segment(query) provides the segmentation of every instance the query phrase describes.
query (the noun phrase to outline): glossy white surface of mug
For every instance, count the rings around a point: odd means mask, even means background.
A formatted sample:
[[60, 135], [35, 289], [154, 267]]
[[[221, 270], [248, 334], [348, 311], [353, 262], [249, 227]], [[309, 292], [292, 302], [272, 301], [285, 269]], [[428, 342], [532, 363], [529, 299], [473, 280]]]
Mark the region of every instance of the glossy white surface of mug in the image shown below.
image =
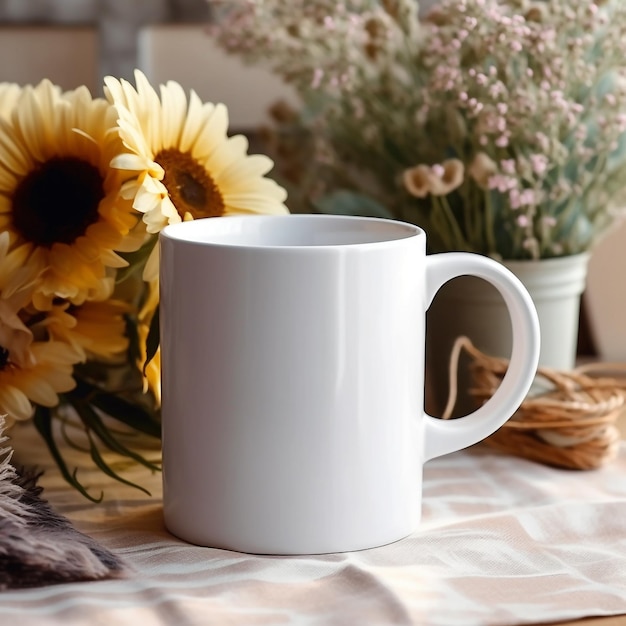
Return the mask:
[[[500, 265], [482, 257], [445, 255], [432, 266], [425, 254], [425, 235], [417, 226], [380, 219], [311, 215], [233, 217], [201, 220], [170, 226], [161, 233], [161, 319], [164, 511], [166, 525], [174, 534], [192, 543], [253, 553], [296, 554], [348, 551], [378, 546], [402, 538], [416, 529], [420, 516], [422, 466], [426, 459], [469, 445], [489, 435], [512, 414], [531, 384], [538, 352], [538, 335], [529, 298]], [[451, 273], [465, 273], [470, 258], [472, 270], [499, 284], [512, 308], [517, 340], [504, 393], [492, 399], [481, 413], [443, 425], [423, 413], [425, 311], [441, 281]]]

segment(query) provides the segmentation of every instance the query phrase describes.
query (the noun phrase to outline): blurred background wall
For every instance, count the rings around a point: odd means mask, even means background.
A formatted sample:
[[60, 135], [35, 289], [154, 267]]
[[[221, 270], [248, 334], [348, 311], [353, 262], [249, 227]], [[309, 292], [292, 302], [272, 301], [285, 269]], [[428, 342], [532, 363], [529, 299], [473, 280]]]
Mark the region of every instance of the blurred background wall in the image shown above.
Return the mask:
[[[136, 67], [137, 45], [137, 32], [143, 26], [149, 24], [175, 22], [189, 22], [198, 23], [209, 21], [210, 11], [207, 0], [0, 0], [0, 27], [15, 26], [57, 26], [92, 27], [98, 31], [98, 59], [100, 76], [111, 74], [117, 77], [132, 79], [132, 70]], [[13, 60], [9, 57], [3, 56], [0, 60], [0, 81]], [[41, 54], [47, 53], [44, 49], [37, 51]]]
[[[46, 25], [91, 27], [97, 30], [99, 78], [110, 74], [120, 78], [132, 79], [132, 71], [137, 65], [137, 32], [145, 25], [165, 23], [202, 23], [210, 20], [210, 9], [207, 0], [0, 0], [0, 28], [13, 25], [18, 26]], [[0, 57], [0, 80], [6, 80], [7, 68], [12, 58]], [[420, 11], [426, 11], [437, 0], [420, 0]], [[46, 49], [37, 52], [45, 54]]]

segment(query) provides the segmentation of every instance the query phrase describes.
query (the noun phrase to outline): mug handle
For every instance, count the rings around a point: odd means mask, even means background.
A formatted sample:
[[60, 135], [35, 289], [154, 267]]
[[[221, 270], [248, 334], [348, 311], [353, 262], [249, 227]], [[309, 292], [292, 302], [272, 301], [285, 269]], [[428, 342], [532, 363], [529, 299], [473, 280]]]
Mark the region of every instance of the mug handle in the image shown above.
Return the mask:
[[513, 415], [520, 405], [531, 387], [538, 365], [540, 346], [540, 333], [537, 313], [533, 302], [525, 287], [513, 273], [501, 264], [487, 257], [477, 254], [451, 252], [426, 256], [426, 306], [430, 306], [437, 291], [448, 281], [462, 275], [470, 275], [485, 279], [497, 288], [504, 299], [511, 317], [512, 327], [512, 352], [507, 372], [495, 393], [484, 405], [468, 415], [458, 419], [450, 420], [439, 419], [426, 414], [424, 421], [424, 461], [468, 447], [488, 437]]

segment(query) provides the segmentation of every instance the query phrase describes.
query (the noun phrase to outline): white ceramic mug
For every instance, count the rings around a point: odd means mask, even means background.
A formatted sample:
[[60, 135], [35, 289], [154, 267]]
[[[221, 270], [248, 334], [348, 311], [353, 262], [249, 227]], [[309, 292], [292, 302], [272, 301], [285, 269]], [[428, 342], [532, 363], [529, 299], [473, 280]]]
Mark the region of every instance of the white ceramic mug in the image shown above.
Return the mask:
[[[165, 227], [160, 236], [161, 273], [160, 277], [164, 514], [167, 529], [191, 543], [246, 552], [272, 554], [307, 554], [359, 550], [395, 541], [415, 531], [420, 518], [422, 466], [429, 459], [467, 447], [488, 436], [513, 414], [529, 389], [536, 370], [540, 344], [536, 311], [522, 284], [500, 264], [479, 255], [460, 253], [425, 255], [426, 235], [419, 227], [401, 222], [370, 218], [312, 215], [226, 217], [185, 222]], [[466, 417], [447, 422], [424, 414], [425, 313], [440, 285], [462, 273], [480, 276], [496, 286], [508, 304], [513, 326], [513, 348], [509, 369], [498, 391], [485, 405]]]

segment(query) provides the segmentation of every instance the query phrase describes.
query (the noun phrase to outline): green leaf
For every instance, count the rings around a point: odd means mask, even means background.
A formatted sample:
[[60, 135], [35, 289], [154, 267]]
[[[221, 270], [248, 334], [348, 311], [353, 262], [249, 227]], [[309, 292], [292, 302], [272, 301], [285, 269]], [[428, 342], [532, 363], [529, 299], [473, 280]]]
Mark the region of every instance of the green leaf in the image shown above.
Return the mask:
[[141, 356], [139, 335], [137, 322], [133, 316], [129, 315], [125, 316], [126, 328], [126, 333], [129, 343], [127, 351], [127, 358], [128, 362], [139, 362]]
[[111, 469], [101, 456], [97, 446], [93, 440], [93, 438], [88, 431], [88, 435], [90, 443], [90, 455], [95, 464], [103, 473], [119, 482], [135, 488], [145, 493], [149, 496], [151, 496], [149, 491], [137, 484], [124, 478]]
[[148, 334], [146, 341], [146, 359], [144, 363], [143, 370], [145, 376], [147, 366], [155, 355], [158, 349], [160, 341], [160, 322], [159, 307], [157, 307], [152, 317]]
[[159, 466], [147, 460], [139, 454], [134, 452], [125, 446], [117, 439], [112, 434], [110, 430], [106, 427], [101, 418], [93, 408], [89, 404], [84, 401], [71, 398], [70, 400], [74, 408], [77, 412], [86, 429], [93, 432], [110, 450], [120, 455], [134, 460], [152, 471], [161, 471]]
[[93, 405], [111, 417], [137, 431], [155, 438], [160, 439], [161, 435], [161, 426], [159, 421], [155, 420], [153, 415], [148, 411], [139, 405], [131, 403], [123, 398], [107, 393], [101, 393], [93, 397], [92, 402]]
[[54, 437], [52, 429], [52, 412], [47, 408], [38, 406], [33, 419], [34, 425], [46, 443], [51, 454], [65, 480], [85, 497], [95, 503], [101, 502], [103, 498], [103, 492], [100, 493], [100, 497], [96, 498], [90, 494], [77, 478], [77, 467], [71, 474], [68, 469], [64, 459], [57, 446]]
[[111, 417], [137, 431], [159, 439], [161, 435], [161, 427], [159, 421], [154, 418], [153, 414], [139, 405], [128, 401], [120, 396], [104, 390], [84, 380], [78, 379], [76, 388], [73, 393], [86, 400], [92, 405]]
[[314, 201], [313, 205], [319, 212], [327, 214], [346, 215], [353, 215], [367, 217], [373, 217], [393, 219], [393, 217], [389, 210], [372, 198], [358, 193], [346, 190], [338, 190]]

